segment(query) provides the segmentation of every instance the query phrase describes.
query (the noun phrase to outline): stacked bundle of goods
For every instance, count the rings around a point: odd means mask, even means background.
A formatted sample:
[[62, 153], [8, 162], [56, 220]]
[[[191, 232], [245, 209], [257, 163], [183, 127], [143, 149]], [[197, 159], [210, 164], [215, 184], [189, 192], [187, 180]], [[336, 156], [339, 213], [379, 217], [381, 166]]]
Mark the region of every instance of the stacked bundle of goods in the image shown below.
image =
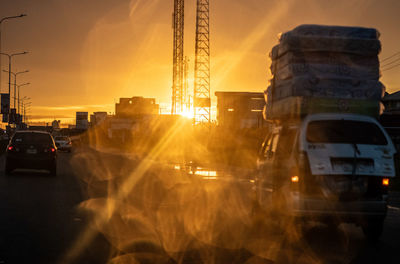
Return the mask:
[[322, 112], [342, 112], [356, 113], [377, 116], [380, 110], [380, 101], [386, 89], [379, 80], [380, 75], [378, 55], [381, 49], [379, 38], [379, 33], [376, 29], [355, 27], [308, 25], [301, 25], [290, 31], [281, 35], [279, 44], [274, 47], [270, 54], [272, 61], [270, 69], [273, 75], [272, 83], [264, 93], [267, 101], [266, 114], [266, 119], [276, 119], [298, 117], [306, 114]]

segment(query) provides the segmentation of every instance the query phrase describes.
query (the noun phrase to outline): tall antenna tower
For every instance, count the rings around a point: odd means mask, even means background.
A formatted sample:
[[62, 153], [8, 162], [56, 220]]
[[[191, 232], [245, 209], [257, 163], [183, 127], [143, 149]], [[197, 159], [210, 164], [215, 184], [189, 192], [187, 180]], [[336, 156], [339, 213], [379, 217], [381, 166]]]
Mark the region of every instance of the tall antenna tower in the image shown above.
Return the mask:
[[171, 114], [180, 114], [183, 110], [184, 98], [184, 76], [185, 78], [184, 67], [184, 0], [174, 0], [173, 26], [174, 39], [173, 42], [173, 75], [172, 98], [172, 103]]
[[210, 88], [210, 51], [209, 28], [209, 0], [197, 0], [196, 25], [195, 61], [194, 86], [194, 94], [193, 103], [195, 123], [211, 122], [211, 111]]

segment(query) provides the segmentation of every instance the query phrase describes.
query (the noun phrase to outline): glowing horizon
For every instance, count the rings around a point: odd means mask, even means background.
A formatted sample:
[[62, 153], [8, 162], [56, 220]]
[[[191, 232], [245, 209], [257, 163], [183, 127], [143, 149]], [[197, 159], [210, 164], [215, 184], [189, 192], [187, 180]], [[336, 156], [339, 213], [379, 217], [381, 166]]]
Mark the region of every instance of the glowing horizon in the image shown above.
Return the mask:
[[[32, 98], [31, 116], [49, 116], [56, 115], [55, 119], [66, 118], [74, 118], [76, 111], [86, 111], [90, 113], [96, 111], [114, 112], [114, 103], [121, 97], [141, 96], [155, 99], [160, 104], [171, 104], [172, 70], [172, 42], [171, 13], [173, 9], [173, 1], [118, 0], [111, 3], [91, 0], [80, 3], [68, 1], [58, 1], [49, 6], [39, 5], [26, 0], [21, 1], [25, 3], [23, 10], [14, 1], [1, 4], [0, 15], [4, 16], [24, 11], [28, 16], [12, 22], [2, 25], [2, 52], [29, 50], [29, 54], [14, 58], [12, 71], [30, 69], [29, 73], [18, 77], [18, 83], [31, 82], [30, 86], [21, 88], [22, 95]], [[270, 62], [267, 54], [278, 41], [277, 37], [279, 33], [289, 30], [300, 24], [306, 23], [374, 27], [380, 31], [383, 49], [380, 57], [385, 58], [398, 51], [397, 45], [400, 41], [399, 29], [392, 25], [397, 25], [397, 15], [395, 10], [400, 9], [400, 2], [390, 0], [380, 1], [372, 0], [366, 4], [362, 1], [340, 1], [334, 5], [316, 0], [275, 2], [271, 1], [248, 0], [244, 3], [238, 0], [222, 0], [210, 2], [211, 71], [211, 97], [214, 107], [216, 103], [214, 95], [215, 91], [236, 91], [263, 92], [271, 76], [268, 69]], [[195, 36], [195, 0], [185, 3], [185, 54], [189, 59], [189, 91], [193, 89], [194, 42]], [[382, 81], [390, 92], [400, 90], [399, 67], [383, 72]], [[1, 91], [5, 92], [7, 88], [8, 74], [1, 72]], [[2, 67], [6, 68], [6, 59], [2, 57]], [[355, 9], [360, 10], [356, 15], [351, 11]]]

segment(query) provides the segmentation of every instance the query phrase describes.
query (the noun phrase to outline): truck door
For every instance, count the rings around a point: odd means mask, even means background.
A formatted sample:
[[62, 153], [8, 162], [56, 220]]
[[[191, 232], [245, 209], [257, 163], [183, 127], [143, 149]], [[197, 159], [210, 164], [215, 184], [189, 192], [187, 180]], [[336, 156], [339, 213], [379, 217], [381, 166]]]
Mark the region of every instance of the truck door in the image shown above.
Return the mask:
[[273, 190], [273, 164], [274, 156], [279, 138], [279, 133], [273, 133], [267, 137], [259, 154], [259, 159], [258, 166], [259, 172], [257, 176], [256, 183], [257, 192], [258, 200], [261, 206], [264, 206], [270, 198], [270, 196]]
[[275, 151], [274, 150], [273, 171], [273, 188], [276, 189], [280, 188], [284, 185], [290, 181], [290, 172], [293, 167], [295, 163], [293, 159], [292, 153], [295, 148], [295, 140], [297, 132], [296, 128], [288, 128], [284, 127], [280, 132], [279, 141]]

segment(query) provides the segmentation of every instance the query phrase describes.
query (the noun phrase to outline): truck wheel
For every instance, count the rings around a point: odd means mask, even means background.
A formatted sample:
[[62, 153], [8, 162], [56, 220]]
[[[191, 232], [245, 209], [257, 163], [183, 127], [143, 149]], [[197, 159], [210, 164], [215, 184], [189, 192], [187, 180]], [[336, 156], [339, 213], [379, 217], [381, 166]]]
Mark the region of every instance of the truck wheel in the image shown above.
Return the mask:
[[366, 224], [363, 226], [362, 227], [364, 234], [369, 241], [372, 242], [377, 242], [383, 231], [384, 218], [380, 218], [382, 219], [372, 219], [368, 220]]
[[14, 168], [12, 167], [10, 163], [6, 161], [5, 166], [5, 173], [6, 175], [10, 175]]

